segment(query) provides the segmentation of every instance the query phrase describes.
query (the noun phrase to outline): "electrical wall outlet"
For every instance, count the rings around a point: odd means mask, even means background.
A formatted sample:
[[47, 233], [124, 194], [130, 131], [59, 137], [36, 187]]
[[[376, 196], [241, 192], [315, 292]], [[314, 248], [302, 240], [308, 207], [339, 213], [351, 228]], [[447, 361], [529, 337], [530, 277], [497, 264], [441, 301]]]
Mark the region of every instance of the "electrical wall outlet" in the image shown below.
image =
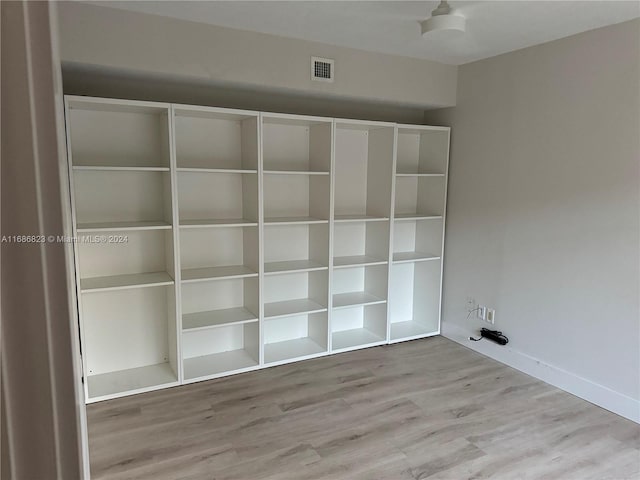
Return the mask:
[[486, 306], [480, 305], [478, 308], [477, 314], [478, 318], [483, 319], [481, 320], [486, 320], [487, 308]]
[[495, 309], [487, 309], [486, 316], [486, 320], [488, 323], [493, 324], [495, 323]]

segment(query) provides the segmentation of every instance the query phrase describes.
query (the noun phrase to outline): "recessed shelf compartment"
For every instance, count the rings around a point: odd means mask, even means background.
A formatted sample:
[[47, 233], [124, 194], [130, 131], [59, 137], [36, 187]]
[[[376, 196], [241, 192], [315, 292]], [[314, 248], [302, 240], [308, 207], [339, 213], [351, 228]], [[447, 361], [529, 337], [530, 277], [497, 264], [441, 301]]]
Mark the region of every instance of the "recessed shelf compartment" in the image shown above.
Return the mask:
[[323, 270], [328, 268], [329, 236], [328, 225], [324, 224], [295, 224], [291, 225], [267, 225], [264, 230], [264, 245], [265, 275], [297, 271]]
[[345, 120], [336, 122], [335, 155], [335, 185], [334, 189], [335, 221], [373, 221], [389, 218], [390, 212], [393, 163], [394, 129], [391, 124], [351, 122]]
[[183, 283], [216, 279], [248, 277], [257, 276], [259, 271], [258, 250], [258, 227], [232, 227], [181, 229], [180, 243], [181, 257], [181, 279]]
[[328, 280], [327, 271], [311, 271], [267, 276], [264, 282], [264, 293], [265, 297], [264, 312], [265, 319], [298, 315], [316, 312], [326, 311], [328, 302]]
[[177, 166], [179, 172], [206, 173], [224, 172], [229, 173], [236, 173], [244, 171], [256, 173], [258, 168], [258, 113], [253, 112], [202, 107], [193, 107], [181, 106], [174, 109]]
[[394, 223], [394, 246], [393, 263], [421, 261], [428, 261], [440, 259], [442, 250], [443, 230], [444, 227], [442, 218], [409, 221]]
[[254, 322], [258, 322], [259, 304], [258, 277], [246, 277], [184, 284], [181, 289], [182, 301], [182, 331], [191, 331]]
[[366, 265], [383, 264], [388, 263], [389, 251], [389, 221], [383, 222], [354, 222], [338, 223], [334, 225], [334, 237], [333, 260], [334, 268], [343, 268]]
[[371, 266], [343, 269], [334, 271], [332, 286], [333, 300], [333, 309], [346, 308], [365, 305], [386, 303], [388, 284], [388, 265], [377, 265]]
[[276, 175], [266, 175], [263, 180], [264, 190], [264, 207], [265, 223], [327, 223], [329, 216], [330, 178], [326, 176]]
[[[330, 119], [289, 115], [262, 114], [263, 128], [263, 161], [265, 173], [282, 173], [278, 176], [296, 176], [287, 174], [304, 172], [322, 174], [326, 175], [330, 170], [331, 164], [332, 125]], [[267, 179], [275, 175], [267, 175]]]
[[259, 345], [260, 339], [258, 322], [222, 326], [212, 329], [189, 331], [183, 332], [182, 343], [184, 376], [185, 380], [203, 379], [209, 377], [250, 368], [257, 366], [259, 362]]
[[[160, 169], [168, 171], [169, 165], [169, 105], [149, 102], [139, 102], [111, 100], [107, 102], [97, 99], [73, 97], [67, 100], [67, 114], [69, 127], [70, 149], [72, 153], [72, 162], [76, 175], [85, 167], [105, 170], [109, 168], [146, 169]], [[117, 191], [124, 191], [126, 187], [120, 185]]]
[[310, 357], [327, 352], [328, 346], [328, 321], [326, 312], [316, 313], [272, 319], [265, 322], [264, 331], [264, 359], [266, 364], [287, 362]]
[[391, 269], [391, 289], [389, 302], [390, 306], [391, 341], [399, 341], [439, 333], [441, 260], [414, 263], [416, 262], [394, 264]]
[[395, 218], [402, 220], [437, 217], [442, 217], [444, 212], [446, 179], [445, 177], [408, 177], [396, 177]]
[[449, 142], [449, 128], [441, 127], [431, 127], [405, 126], [399, 125], [398, 130], [398, 145], [396, 174], [401, 175], [412, 176], [417, 174], [422, 176], [427, 175], [436, 175], [443, 176], [447, 173]]
[[174, 276], [173, 247], [173, 236], [171, 230], [136, 230], [132, 231], [117, 232], [113, 235], [98, 236], [94, 235], [80, 236], [77, 245], [81, 291], [86, 292], [97, 290], [114, 290], [118, 289], [172, 284]]
[[254, 174], [222, 173], [216, 174], [200, 173], [189, 171], [178, 173], [178, 200], [180, 225], [184, 227], [257, 224], [258, 218], [258, 176]]
[[172, 221], [172, 210], [170, 176], [169, 172], [126, 170], [100, 171], [96, 170], [82, 170], [74, 172], [73, 177], [77, 227], [87, 224], [122, 224], [131, 226], [148, 224], [161, 225], [170, 225]]
[[332, 352], [343, 351], [386, 343], [386, 323], [387, 309], [386, 304], [377, 304], [375, 305], [362, 305], [338, 310], [334, 310], [332, 317]]
[[83, 355], [88, 382], [88, 397], [92, 400], [107, 398], [127, 392], [143, 391], [176, 384], [178, 379], [177, 372], [176, 344], [175, 295], [173, 286], [158, 286], [160, 287], [100, 292], [83, 296], [80, 304], [83, 317]]

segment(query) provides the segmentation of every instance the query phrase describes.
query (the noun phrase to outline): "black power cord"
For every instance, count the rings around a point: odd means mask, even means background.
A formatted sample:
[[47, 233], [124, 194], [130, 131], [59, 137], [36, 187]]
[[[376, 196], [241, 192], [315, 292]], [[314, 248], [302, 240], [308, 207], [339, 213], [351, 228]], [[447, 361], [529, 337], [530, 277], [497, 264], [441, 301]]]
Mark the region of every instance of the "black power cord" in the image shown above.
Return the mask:
[[509, 340], [501, 331], [486, 329], [488, 328], [482, 328], [480, 334], [481, 332], [481, 337], [477, 339], [469, 336], [469, 340], [474, 341], [479, 341], [486, 338], [495, 342], [501, 345], [506, 345]]

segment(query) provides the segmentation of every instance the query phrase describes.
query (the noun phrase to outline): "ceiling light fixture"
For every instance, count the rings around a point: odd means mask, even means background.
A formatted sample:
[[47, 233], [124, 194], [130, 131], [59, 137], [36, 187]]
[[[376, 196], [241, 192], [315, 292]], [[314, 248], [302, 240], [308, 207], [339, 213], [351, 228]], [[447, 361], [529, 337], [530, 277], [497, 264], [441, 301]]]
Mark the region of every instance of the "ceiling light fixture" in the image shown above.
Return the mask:
[[421, 22], [422, 32], [423, 36], [436, 31], [450, 31], [464, 33], [466, 21], [464, 16], [454, 13], [446, 0], [442, 0], [436, 9], [432, 10], [432, 17]]

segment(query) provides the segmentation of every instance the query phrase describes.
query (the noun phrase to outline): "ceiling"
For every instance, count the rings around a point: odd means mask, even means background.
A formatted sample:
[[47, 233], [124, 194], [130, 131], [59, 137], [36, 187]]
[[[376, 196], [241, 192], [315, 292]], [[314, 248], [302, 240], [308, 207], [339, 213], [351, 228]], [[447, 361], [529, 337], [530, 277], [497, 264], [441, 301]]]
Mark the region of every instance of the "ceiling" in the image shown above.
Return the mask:
[[438, 1], [407, 2], [403, 1], [225, 1], [185, 1], [113, 1], [91, 2], [111, 7], [206, 23], [215, 25], [300, 39], [376, 52], [433, 60], [449, 64], [459, 65], [616, 23], [640, 17], [640, 1], [462, 1], [450, 0], [450, 5], [467, 18], [467, 32], [463, 35], [450, 36], [445, 32], [432, 33], [423, 38], [420, 32], [420, 24], [437, 5]]

